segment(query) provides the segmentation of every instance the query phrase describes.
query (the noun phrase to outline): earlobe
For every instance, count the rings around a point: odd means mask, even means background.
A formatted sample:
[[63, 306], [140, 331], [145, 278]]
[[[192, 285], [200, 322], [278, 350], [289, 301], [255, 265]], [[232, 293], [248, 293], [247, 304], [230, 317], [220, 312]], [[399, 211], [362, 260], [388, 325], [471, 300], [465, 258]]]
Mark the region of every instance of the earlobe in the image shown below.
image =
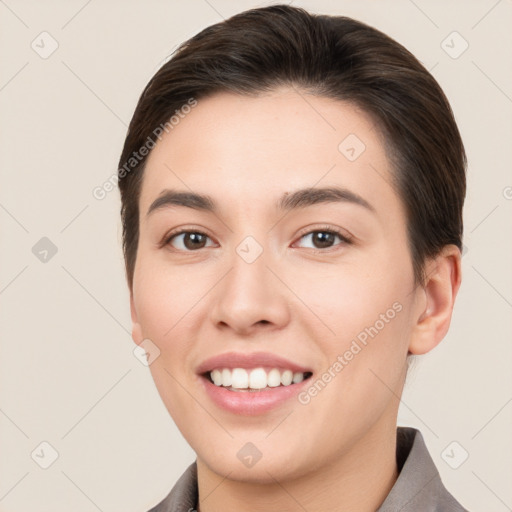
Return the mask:
[[426, 283], [417, 293], [423, 297], [416, 313], [417, 317], [409, 346], [409, 353], [416, 355], [427, 353], [435, 347], [445, 337], [450, 325], [455, 299], [461, 283], [461, 252], [455, 245], [446, 245], [437, 256], [430, 260], [426, 266]]
[[133, 292], [130, 292], [130, 308], [132, 323], [132, 338], [135, 344], [139, 345], [143, 340], [144, 338], [142, 334], [142, 329], [138, 320], [138, 316], [137, 314], [133, 297]]

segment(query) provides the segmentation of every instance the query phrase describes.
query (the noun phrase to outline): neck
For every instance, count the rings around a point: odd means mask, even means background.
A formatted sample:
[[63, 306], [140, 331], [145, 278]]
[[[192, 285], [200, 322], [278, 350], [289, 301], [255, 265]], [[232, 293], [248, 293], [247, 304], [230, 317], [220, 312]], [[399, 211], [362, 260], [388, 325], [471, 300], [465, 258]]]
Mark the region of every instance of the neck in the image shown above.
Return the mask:
[[396, 423], [384, 430], [377, 426], [354, 444], [349, 451], [336, 458], [333, 463], [318, 468], [292, 480], [275, 480], [271, 483], [257, 483], [232, 480], [215, 473], [198, 458], [197, 465], [199, 499], [198, 512], [229, 512], [248, 509], [248, 503], [252, 512], [267, 512], [287, 510], [306, 510], [310, 512], [329, 510], [335, 512], [354, 510], [361, 512], [375, 512], [386, 498], [398, 477], [398, 471], [396, 461]]

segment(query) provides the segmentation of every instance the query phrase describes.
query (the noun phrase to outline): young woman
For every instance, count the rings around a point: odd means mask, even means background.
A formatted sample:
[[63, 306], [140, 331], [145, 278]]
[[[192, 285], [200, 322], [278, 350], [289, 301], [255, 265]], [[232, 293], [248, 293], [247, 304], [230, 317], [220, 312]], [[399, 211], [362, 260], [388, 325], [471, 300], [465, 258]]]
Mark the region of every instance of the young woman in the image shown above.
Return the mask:
[[397, 427], [397, 414], [410, 356], [430, 352], [446, 335], [461, 280], [462, 210], [465, 194], [465, 152], [449, 103], [436, 81], [406, 49], [378, 30], [350, 18], [312, 15], [301, 9], [282, 5], [247, 11], [207, 28], [181, 46], [145, 87], [133, 116], [119, 163], [126, 275], [130, 291], [134, 342], [146, 349], [152, 375], [165, 406], [197, 456], [170, 493], [153, 511], [359, 511], [465, 511], [444, 487], [418, 429]]

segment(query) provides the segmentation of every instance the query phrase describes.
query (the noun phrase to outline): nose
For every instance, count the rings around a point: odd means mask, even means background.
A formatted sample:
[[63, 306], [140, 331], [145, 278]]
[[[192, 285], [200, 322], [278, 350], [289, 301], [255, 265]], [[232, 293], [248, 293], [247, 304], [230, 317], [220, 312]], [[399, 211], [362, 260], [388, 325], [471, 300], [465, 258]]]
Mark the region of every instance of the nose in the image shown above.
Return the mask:
[[230, 329], [240, 335], [249, 335], [262, 331], [281, 329], [290, 321], [289, 301], [286, 296], [288, 291], [281, 280], [276, 277], [279, 272], [274, 264], [271, 271], [267, 266], [265, 251], [254, 261], [249, 263], [236, 253], [232, 257], [230, 270], [215, 288], [214, 305], [211, 311], [211, 320], [217, 328], [226, 330]]

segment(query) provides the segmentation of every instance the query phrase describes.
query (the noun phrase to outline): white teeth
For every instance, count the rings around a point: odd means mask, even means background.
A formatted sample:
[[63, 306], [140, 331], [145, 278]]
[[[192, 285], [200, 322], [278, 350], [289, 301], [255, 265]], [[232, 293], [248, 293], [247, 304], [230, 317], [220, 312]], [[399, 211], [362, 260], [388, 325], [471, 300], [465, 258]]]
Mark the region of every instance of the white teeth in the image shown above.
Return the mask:
[[216, 386], [230, 387], [234, 389], [263, 389], [267, 387], [277, 387], [281, 385], [286, 386], [304, 381], [304, 372], [293, 372], [289, 370], [280, 371], [277, 367], [272, 369], [267, 373], [264, 368], [259, 367], [249, 370], [241, 368], [228, 369], [230, 368], [215, 369], [210, 372], [211, 379]]
[[265, 370], [262, 368], [256, 368], [251, 371], [249, 375], [249, 387], [255, 389], [264, 389], [267, 385], [267, 376]]
[[231, 386], [234, 388], [248, 388], [249, 382], [249, 376], [246, 370], [242, 368], [234, 368], [231, 374], [231, 380], [232, 378]]
[[220, 385], [227, 386], [231, 386], [232, 382], [231, 371], [228, 369], [223, 369], [222, 372], [222, 380]]
[[293, 372], [289, 370], [285, 370], [281, 375], [281, 384], [285, 386], [289, 385], [292, 383], [293, 377]]
[[219, 386], [222, 385], [223, 380], [221, 372], [217, 369], [216, 369], [211, 372], [211, 377], [215, 385]]
[[304, 374], [301, 372], [297, 372], [293, 374], [293, 383], [299, 383], [303, 381], [304, 379]]
[[267, 383], [269, 387], [276, 387], [281, 385], [281, 378], [280, 373], [278, 369], [272, 369], [267, 376]]

